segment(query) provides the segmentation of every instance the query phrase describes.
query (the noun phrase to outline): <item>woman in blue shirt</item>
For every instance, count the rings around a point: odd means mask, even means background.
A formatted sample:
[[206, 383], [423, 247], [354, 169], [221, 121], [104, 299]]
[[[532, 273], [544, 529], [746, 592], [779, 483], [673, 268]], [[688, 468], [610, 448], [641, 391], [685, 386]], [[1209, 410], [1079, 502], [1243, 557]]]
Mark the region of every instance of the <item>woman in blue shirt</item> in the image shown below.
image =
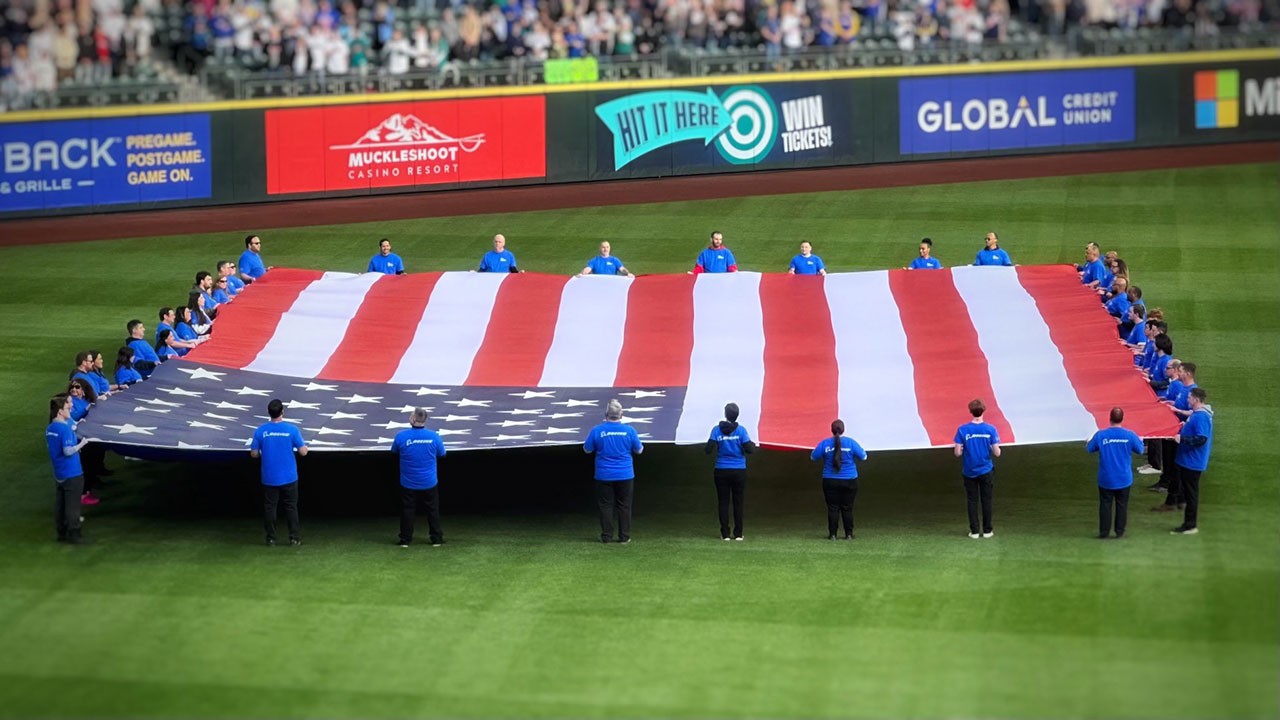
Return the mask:
[[178, 357], [177, 351], [168, 344], [168, 338], [172, 335], [172, 331], [167, 329], [161, 329], [158, 334], [156, 343], [154, 347], [157, 355], [162, 362], [166, 361], [171, 358]]
[[117, 384], [122, 388], [141, 381], [142, 377], [133, 366], [133, 360], [134, 354], [132, 349], [126, 346], [119, 348], [115, 365], [115, 379]]
[[72, 407], [70, 417], [73, 424], [78, 422], [88, 415], [90, 407], [97, 399], [96, 393], [88, 382], [78, 377], [70, 381], [67, 392], [72, 402]]
[[823, 492], [827, 504], [829, 540], [836, 540], [840, 521], [843, 521], [845, 531], [844, 540], [854, 540], [853, 506], [858, 490], [856, 460], [866, 461], [867, 454], [855, 439], [844, 437], [845, 425], [841, 419], [835, 419], [831, 425], [832, 437], [825, 439], [817, 445], [811, 454], [811, 459], [823, 461]]

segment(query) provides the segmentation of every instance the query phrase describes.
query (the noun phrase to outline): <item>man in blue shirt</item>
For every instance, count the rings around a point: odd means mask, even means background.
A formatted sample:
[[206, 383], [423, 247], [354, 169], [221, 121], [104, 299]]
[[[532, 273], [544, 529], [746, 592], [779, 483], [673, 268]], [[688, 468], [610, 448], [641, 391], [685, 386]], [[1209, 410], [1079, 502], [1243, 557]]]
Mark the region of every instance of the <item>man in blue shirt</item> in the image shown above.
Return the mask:
[[440, 547], [444, 542], [440, 521], [437, 471], [437, 461], [447, 453], [440, 435], [426, 428], [427, 411], [421, 407], [411, 412], [410, 427], [397, 433], [389, 450], [399, 456], [400, 478], [402, 506], [399, 536], [396, 543], [401, 547], [409, 547], [413, 540], [415, 519], [419, 498], [427, 508], [430, 541], [433, 547]]
[[1124, 537], [1127, 523], [1127, 509], [1132, 483], [1132, 468], [1129, 455], [1140, 455], [1145, 452], [1142, 440], [1137, 434], [1123, 427], [1124, 411], [1119, 406], [1110, 410], [1110, 426], [1095, 433], [1088, 442], [1086, 448], [1089, 453], [1098, 453], [1099, 465], [1097, 478], [1099, 490], [1099, 539], [1109, 538], [1112, 525], [1112, 507], [1114, 503], [1115, 538]]
[[163, 331], [168, 330], [169, 334], [165, 339], [164, 343], [173, 350], [179, 356], [184, 356], [199, 343], [192, 341], [184, 341], [178, 336], [175, 328], [176, 324], [176, 314], [174, 309], [166, 306], [159, 309], [158, 314], [158, 323], [155, 334], [155, 345], [160, 345]]
[[914, 259], [906, 269], [914, 270], [917, 269], [942, 269], [942, 265], [939, 260], [931, 256], [933, 241], [929, 238], [923, 238], [919, 244], [918, 253], [918, 257]]
[[836, 419], [830, 424], [832, 435], [819, 443], [811, 453], [811, 460], [823, 462], [822, 482], [824, 498], [827, 508], [828, 530], [828, 540], [836, 540], [840, 521], [843, 521], [845, 531], [844, 540], [855, 539], [853, 506], [858, 492], [858, 474], [855, 460], [866, 461], [867, 453], [856, 440], [845, 436], [846, 427], [842, 420]]
[[[716, 457], [713, 473], [713, 479], [717, 494], [721, 536], [723, 540], [744, 541], [743, 528], [746, 473], [746, 454], [754, 453], [755, 445], [745, 429], [737, 423], [740, 411], [736, 403], [728, 403], [724, 408], [725, 419], [713, 427], [704, 448], [706, 454], [715, 453]], [[729, 506], [732, 501], [734, 523], [731, 535], [729, 523]]]
[[55, 528], [58, 541], [73, 544], [88, 544], [90, 540], [82, 536], [80, 520], [84, 479], [79, 453], [89, 440], [77, 438], [72, 425], [71, 418], [72, 400], [67, 394], [59, 394], [50, 399], [50, 420], [46, 430], [46, 441], [48, 453], [52, 463], [55, 482]]
[[388, 238], [383, 238], [379, 244], [379, 253], [373, 256], [369, 262], [367, 272], [377, 272], [390, 275], [401, 275], [405, 273], [404, 265], [400, 256], [391, 252], [391, 244]]
[[590, 260], [579, 274], [581, 276], [593, 274], [611, 276], [631, 276], [632, 274], [620, 259], [611, 255], [611, 244], [607, 241], [602, 241], [599, 246], [600, 254]]
[[245, 286], [244, 281], [237, 277], [235, 262], [227, 260], [220, 260], [217, 264], [218, 275], [222, 279], [226, 280], [226, 293], [233, 298], [241, 292]]
[[1100, 247], [1095, 243], [1091, 242], [1086, 245], [1085, 254], [1086, 261], [1081, 270], [1081, 284], [1097, 288], [1104, 278], [1106, 271], [1102, 261]]
[[999, 241], [996, 232], [989, 232], [985, 237], [985, 248], [979, 251], [975, 260], [974, 265], [983, 266], [1012, 266], [1013, 264], [1007, 252], [999, 247]]
[[1175, 461], [1178, 468], [1179, 482], [1185, 501], [1184, 523], [1173, 530], [1172, 534], [1188, 535], [1198, 533], [1198, 505], [1200, 476], [1207, 468], [1212, 446], [1213, 424], [1213, 409], [1206, 404], [1207, 394], [1203, 388], [1195, 387], [1189, 391], [1190, 414], [1174, 440], [1177, 445]]
[[1137, 356], [1141, 355], [1147, 342], [1146, 329], [1146, 309], [1144, 304], [1134, 303], [1129, 308], [1128, 317], [1131, 324], [1131, 328], [1127, 336], [1123, 338], [1123, 342], [1135, 355], [1135, 365], [1139, 364], [1140, 360]]
[[800, 253], [791, 259], [788, 271], [789, 274], [808, 275], [826, 275], [825, 265], [820, 257], [812, 254], [811, 244], [805, 241], [800, 244]]
[[238, 262], [241, 280], [247, 284], [254, 282], [272, 268], [264, 265], [260, 257], [261, 249], [261, 238], [255, 234], [245, 237], [245, 250], [240, 257]]
[[1105, 303], [1105, 307], [1108, 313], [1118, 321], [1126, 315], [1131, 302], [1128, 292], [1128, 279], [1121, 277], [1115, 279], [1112, 284], [1112, 290], [1113, 294], [1112, 298]]
[[601, 529], [600, 542], [607, 543], [613, 539], [613, 521], [616, 515], [618, 526], [618, 542], [624, 544], [630, 543], [631, 508], [634, 486], [634, 469], [632, 455], [643, 453], [643, 446], [635, 429], [622, 421], [622, 406], [615, 398], [606, 405], [605, 422], [592, 428], [584, 442], [584, 451], [589, 454], [595, 453], [594, 472]]
[[[954, 440], [954, 455], [962, 459], [962, 472], [966, 494], [971, 539], [992, 538], [993, 459], [1001, 455], [1000, 440], [997, 429], [983, 420], [985, 405], [981, 399], [974, 399], [968, 406], [973, 420], [958, 427]], [[982, 524], [980, 529], [978, 510], [981, 503]]]
[[214, 280], [212, 273], [205, 271], [199, 271], [195, 274], [194, 283], [190, 293], [197, 293], [203, 297], [204, 304], [203, 309], [208, 318], [212, 319], [216, 319], [218, 310], [218, 303], [213, 296]]
[[[1160, 483], [1168, 490], [1164, 503], [1151, 508], [1156, 512], [1170, 512], [1183, 509], [1186, 501], [1176, 458], [1179, 445], [1175, 442], [1162, 441], [1162, 471]], [[1176, 386], [1172, 382], [1166, 396], [1161, 402], [1168, 406], [1180, 419], [1187, 420], [1193, 413], [1191, 402], [1193, 390], [1197, 389], [1196, 378], [1197, 366], [1194, 362], [1184, 361], [1179, 366]]]
[[519, 272], [514, 254], [505, 249], [506, 240], [502, 234], [496, 234], [493, 239], [493, 250], [486, 252], [479, 265], [478, 272], [515, 273]]
[[144, 339], [145, 327], [142, 321], [138, 319], [132, 319], [126, 325], [129, 336], [125, 341], [125, 345], [132, 349], [134, 353], [134, 369], [145, 379], [149, 377], [161, 361], [152, 345]]
[[295, 452], [300, 456], [306, 456], [308, 449], [297, 426], [284, 422], [283, 403], [278, 399], [272, 399], [268, 405], [269, 421], [256, 428], [250, 444], [250, 455], [254, 458], [261, 458], [261, 481], [264, 492], [264, 526], [267, 546], [274, 546], [278, 504], [283, 504], [288, 525], [291, 546], [301, 546], [298, 507], [298, 476]]
[[736, 261], [732, 253], [724, 244], [722, 233], [718, 232], [711, 233], [708, 247], [701, 252], [696, 260], [695, 267], [691, 272], [695, 274], [737, 272]]

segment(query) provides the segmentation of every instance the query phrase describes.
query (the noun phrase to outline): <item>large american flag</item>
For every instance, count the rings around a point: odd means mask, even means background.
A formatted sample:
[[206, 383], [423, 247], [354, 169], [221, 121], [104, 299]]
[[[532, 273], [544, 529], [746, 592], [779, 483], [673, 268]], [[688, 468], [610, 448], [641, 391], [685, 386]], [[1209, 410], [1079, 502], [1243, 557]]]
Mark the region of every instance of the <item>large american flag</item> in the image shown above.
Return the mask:
[[830, 420], [842, 417], [850, 434], [869, 450], [949, 446], [972, 398], [982, 398], [1006, 445], [1080, 441], [1107, 424], [1110, 407], [1124, 406], [1127, 426], [1146, 437], [1169, 436], [1177, 431], [1177, 419], [1160, 404], [1117, 339], [1114, 323], [1070, 266], [964, 267], [941, 271], [884, 271], [805, 276], [751, 273], [573, 278], [540, 274], [427, 273], [396, 276], [274, 269], [222, 310], [212, 339], [183, 358], [164, 364], [150, 380], [96, 405], [80, 432], [114, 445], [189, 450], [243, 450], [271, 398], [280, 398], [315, 450], [384, 449], [415, 406], [428, 408], [429, 422], [454, 450], [579, 443], [613, 396], [622, 401], [626, 419], [650, 442], [703, 443], [728, 401], [741, 406], [740, 421], [762, 445], [809, 448], [828, 434]]

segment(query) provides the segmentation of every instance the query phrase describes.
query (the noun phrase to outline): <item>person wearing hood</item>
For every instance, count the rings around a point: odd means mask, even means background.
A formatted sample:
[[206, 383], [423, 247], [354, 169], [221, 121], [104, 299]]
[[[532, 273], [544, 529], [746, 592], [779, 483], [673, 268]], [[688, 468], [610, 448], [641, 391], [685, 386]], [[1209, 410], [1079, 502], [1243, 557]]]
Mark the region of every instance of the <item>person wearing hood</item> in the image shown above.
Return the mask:
[[1175, 459], [1185, 506], [1184, 523], [1172, 530], [1172, 534], [1183, 535], [1196, 534], [1198, 530], [1198, 505], [1200, 476], [1207, 467], [1212, 445], [1213, 427], [1213, 412], [1211, 406], [1206, 404], [1207, 394], [1203, 388], [1193, 387], [1189, 392], [1190, 414], [1173, 441], [1177, 444]]
[[[736, 422], [741, 411], [735, 403], [728, 403], [724, 408], [725, 419], [713, 427], [704, 448], [706, 454], [716, 454], [713, 476], [718, 502], [718, 513], [722, 540], [744, 541], [743, 529], [744, 501], [746, 477], [746, 455], [753, 453], [756, 447], [746, 430]], [[734, 525], [730, 534], [729, 508], [732, 501]]]
[[607, 404], [604, 422], [591, 429], [584, 443], [584, 451], [589, 454], [595, 453], [594, 471], [601, 528], [600, 542], [607, 543], [613, 540], [614, 521], [616, 516], [618, 530], [617, 542], [624, 544], [630, 543], [631, 509], [634, 486], [634, 468], [632, 455], [643, 453], [643, 446], [635, 429], [622, 421], [622, 406], [618, 400], [612, 399]]

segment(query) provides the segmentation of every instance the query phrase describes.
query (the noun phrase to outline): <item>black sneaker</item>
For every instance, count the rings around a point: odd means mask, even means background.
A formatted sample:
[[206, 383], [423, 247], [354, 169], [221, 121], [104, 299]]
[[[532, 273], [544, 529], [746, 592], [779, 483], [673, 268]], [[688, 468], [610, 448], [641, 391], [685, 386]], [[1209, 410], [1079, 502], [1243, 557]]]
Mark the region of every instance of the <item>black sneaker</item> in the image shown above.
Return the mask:
[[628, 538], [624, 540], [619, 540], [619, 544], [621, 544], [626, 545], [631, 543], [631, 540], [632, 539]]
[[397, 538], [393, 543], [402, 548], [406, 548], [410, 547], [411, 541]]
[[1193, 535], [1198, 533], [1198, 527], [1190, 527], [1180, 526], [1172, 530], [1170, 534], [1179, 535]]
[[855, 538], [854, 534], [850, 533], [846, 533], [843, 539], [846, 540], [852, 540]]
[[297, 538], [291, 538], [289, 542], [291, 547], [297, 547], [302, 545], [302, 541]]
[[829, 541], [833, 541], [837, 540], [837, 535], [833, 534], [831, 534], [827, 537]]

